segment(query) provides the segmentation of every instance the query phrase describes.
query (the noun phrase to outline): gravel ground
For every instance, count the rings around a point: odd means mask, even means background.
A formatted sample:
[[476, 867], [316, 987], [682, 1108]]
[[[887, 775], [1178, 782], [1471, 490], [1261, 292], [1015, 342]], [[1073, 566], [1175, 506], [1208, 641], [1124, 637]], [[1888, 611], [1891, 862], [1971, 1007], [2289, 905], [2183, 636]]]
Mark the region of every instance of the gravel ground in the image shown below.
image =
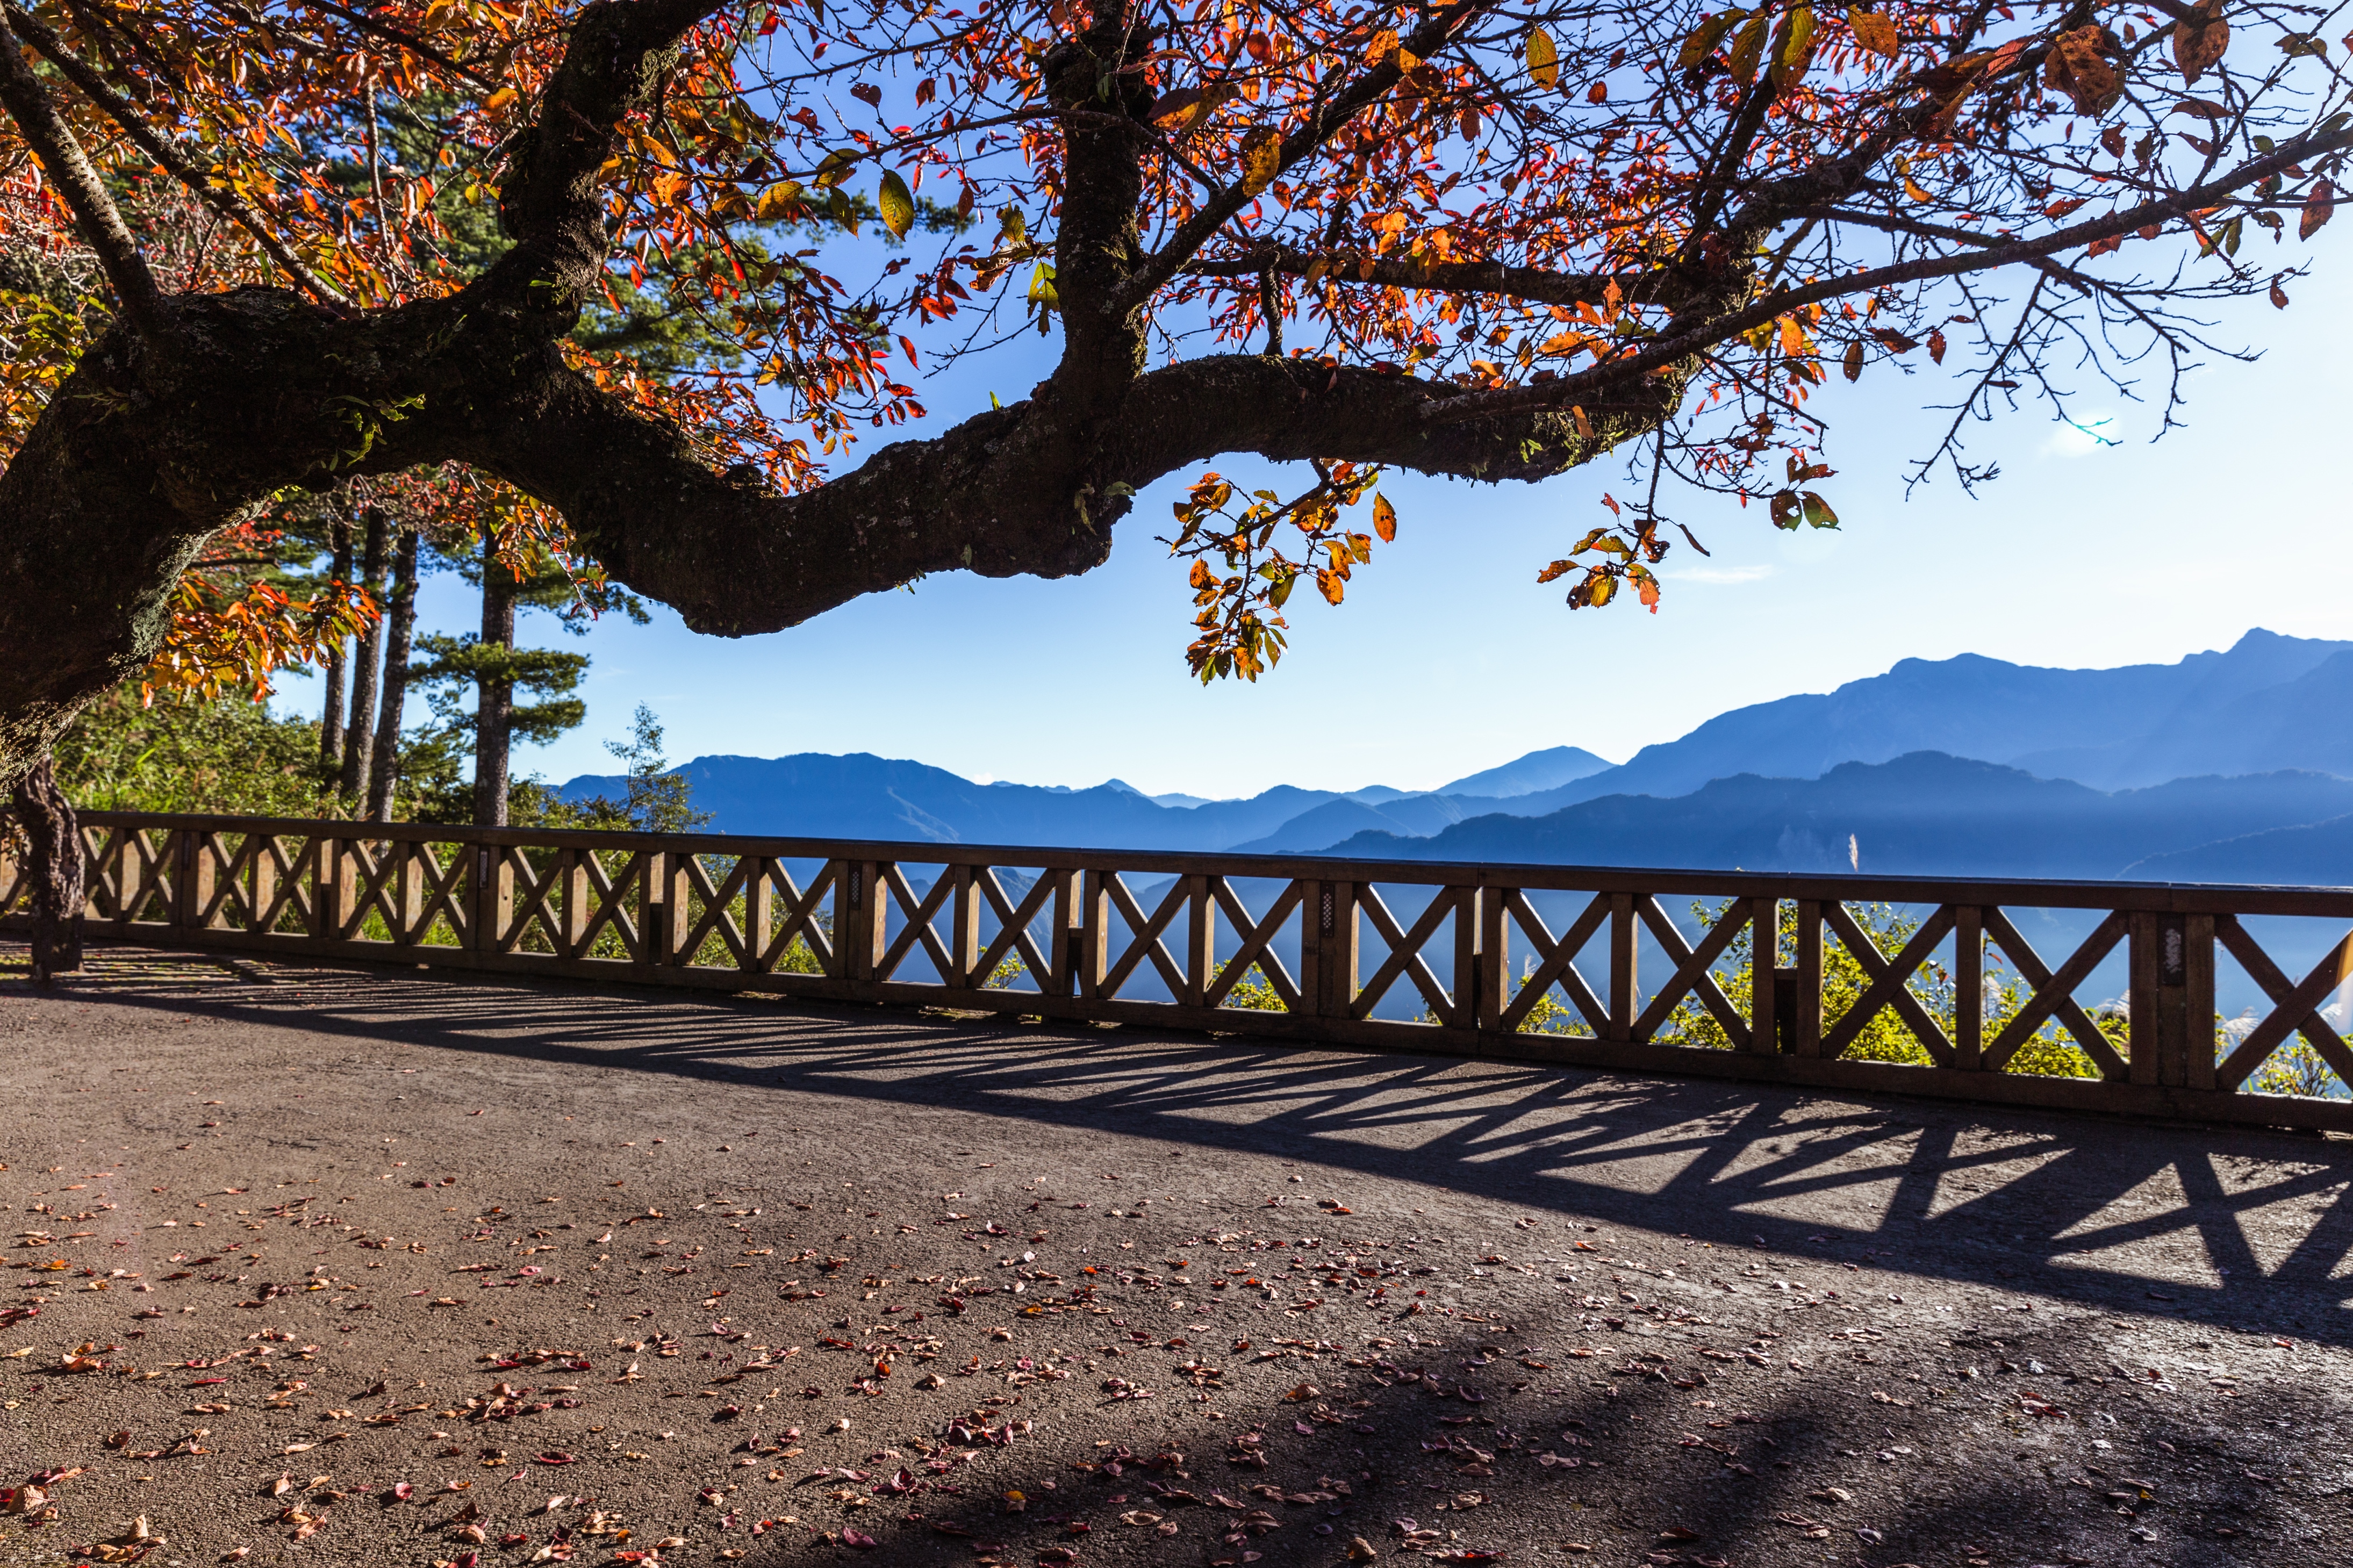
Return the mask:
[[1330, 1563], [1398, 1559], [1625, 1565], [2265, 1563], [2347, 1562], [2350, 1142], [1190, 1037], [379, 971], [298, 968], [116, 950], [52, 994], [1, 983], [0, 1192], [19, 1217], [0, 1302], [1, 1563], [494, 1564], [544, 1563]]

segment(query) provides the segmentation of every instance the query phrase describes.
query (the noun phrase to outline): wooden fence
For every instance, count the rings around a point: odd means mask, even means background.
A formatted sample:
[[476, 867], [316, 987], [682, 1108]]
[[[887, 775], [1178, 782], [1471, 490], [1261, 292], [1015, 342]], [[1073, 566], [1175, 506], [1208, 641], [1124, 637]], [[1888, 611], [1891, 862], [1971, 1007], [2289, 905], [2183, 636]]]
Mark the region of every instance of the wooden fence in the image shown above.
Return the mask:
[[[1282, 1039], [2198, 1119], [2353, 1131], [2353, 1053], [2319, 1011], [2353, 973], [2353, 890], [1735, 874], [462, 827], [90, 812], [82, 816], [90, 877], [85, 931], [94, 939], [318, 960], [403, 963], [1201, 1029]], [[2299, 981], [2284, 974], [2243, 922], [2267, 916], [2327, 921], [2328, 951]], [[2268, 1011], [2236, 1031], [2217, 1030], [2217, 952], [2268, 998]], [[2254, 1092], [2266, 1061], [2300, 1037], [2322, 1093]], [[2095, 1017], [2076, 992], [2123, 944], [2127, 1005]], [[2022, 911], [2068, 914], [2071, 949], [2052, 963], [2021, 932]], [[1920, 1065], [1855, 1058], [1863, 1043], [1894, 1033]], [[1886, 905], [1915, 910], [1899, 942], [1865, 926]], [[2057, 1048], [2086, 1077], [2018, 1070]], [[0, 910], [16, 910], [17, 868], [0, 865]]]

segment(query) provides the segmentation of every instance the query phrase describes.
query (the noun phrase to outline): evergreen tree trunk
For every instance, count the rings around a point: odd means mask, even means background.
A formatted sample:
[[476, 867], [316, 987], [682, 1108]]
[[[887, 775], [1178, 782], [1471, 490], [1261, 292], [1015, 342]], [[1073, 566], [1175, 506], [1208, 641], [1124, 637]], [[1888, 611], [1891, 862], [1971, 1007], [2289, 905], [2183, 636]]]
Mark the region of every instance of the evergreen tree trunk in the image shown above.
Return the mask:
[[398, 742], [403, 722], [409, 662], [412, 657], [419, 557], [419, 536], [416, 528], [402, 529], [396, 558], [385, 638], [383, 688], [375, 739], [366, 814], [368, 821], [389, 821], [397, 773]]
[[[321, 732], [321, 763], [323, 778], [332, 781], [342, 765], [343, 747], [344, 653], [340, 642], [332, 648], [327, 668], [325, 693]], [[353, 566], [353, 552], [348, 521], [339, 516], [331, 526], [332, 551], [331, 572], [334, 583], [349, 583]]]
[[81, 936], [85, 866], [76, 812], [56, 781], [53, 759], [47, 752], [14, 786], [12, 802], [29, 849], [22, 880], [29, 890], [31, 977], [36, 985], [47, 985], [55, 973], [79, 970], [82, 964]]
[[[484, 679], [479, 684], [475, 756], [475, 823], [480, 826], [507, 826], [509, 763], [513, 688], [512, 679]], [[512, 574], [496, 560], [496, 537], [485, 535], [482, 563], [483, 604], [480, 644], [485, 652], [495, 647], [501, 656], [511, 652], [515, 630], [515, 584]]]
[[[341, 773], [341, 792], [356, 815], [368, 795], [372, 756], [371, 740], [377, 701], [381, 652], [385, 640], [382, 616], [358, 641], [352, 684], [350, 716]], [[386, 563], [386, 518], [381, 506], [366, 508], [364, 557], [364, 586], [381, 611]]]

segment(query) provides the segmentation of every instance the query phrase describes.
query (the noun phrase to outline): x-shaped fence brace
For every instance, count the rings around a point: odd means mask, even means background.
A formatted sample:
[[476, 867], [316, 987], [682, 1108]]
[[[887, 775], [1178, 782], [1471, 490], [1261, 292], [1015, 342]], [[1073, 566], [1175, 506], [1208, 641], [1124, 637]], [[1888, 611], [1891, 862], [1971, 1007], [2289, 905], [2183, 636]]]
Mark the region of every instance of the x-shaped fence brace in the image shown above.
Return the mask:
[[[1446, 1048], [1506, 1049], [1548, 1016], [1546, 1051], [1672, 1044], [1704, 1019], [1731, 1056], [1841, 1064], [1883, 1020], [1899, 1026], [1936, 1069], [1957, 1078], [2009, 1077], [2021, 1051], [2055, 1026], [2105, 1083], [2241, 1094], [2275, 1051], [2298, 1036], [2340, 1080], [2353, 1084], [2353, 1049], [2319, 1011], [2353, 974], [2353, 931], [2294, 982], [2243, 924], [2245, 918], [2301, 915], [2353, 924], [2353, 891], [1763, 877], [1526, 867], [1465, 867], [633, 834], [607, 835], [90, 813], [82, 819], [89, 920], [117, 938], [362, 957], [396, 951], [431, 963], [779, 989], [847, 1000], [945, 999], [952, 1004], [1389, 1044], [1461, 1039]], [[2210, 1031], [2217, 952], [2234, 961], [2271, 1005], [2251, 1030], [2218, 1052]], [[2002, 906], [2097, 911], [2098, 920], [2053, 968]], [[2124, 1048], [2076, 994], [2122, 946], [2128, 949], [2131, 1000]], [[2026, 987], [2023, 1000], [1989, 1026], [1981, 990], [1989, 958], [2006, 963]], [[1851, 908], [1877, 901], [1925, 911], [1894, 952]], [[1862, 991], [1831, 1016], [1823, 997], [1830, 942], [1845, 954]], [[1724, 900], [1687, 932], [1660, 900], [1683, 894]], [[14, 907], [21, 879], [13, 857], [0, 871], [1, 909]], [[1665, 963], [1662, 984], [1638, 984], [1642, 951]], [[1573, 912], [1556, 931], [1538, 902], [1566, 898]], [[1725, 990], [1746, 938], [1746, 996]], [[1524, 974], [1507, 973], [1512, 945], [1526, 953]], [[1580, 968], [1599, 949], [1607, 971]]]

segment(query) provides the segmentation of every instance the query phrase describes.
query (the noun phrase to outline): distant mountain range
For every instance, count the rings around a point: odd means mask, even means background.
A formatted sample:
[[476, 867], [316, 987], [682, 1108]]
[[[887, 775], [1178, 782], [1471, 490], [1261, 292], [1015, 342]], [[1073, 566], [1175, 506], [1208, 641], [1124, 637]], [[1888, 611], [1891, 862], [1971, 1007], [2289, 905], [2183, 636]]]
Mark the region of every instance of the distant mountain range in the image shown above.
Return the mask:
[[[983, 784], [925, 764], [864, 754], [806, 753], [775, 759], [726, 756], [700, 757], [674, 770], [691, 779], [695, 808], [712, 813], [716, 831], [815, 837], [1187, 850], [1226, 850], [1281, 837], [1289, 826], [1312, 817], [1320, 825], [1293, 835], [1284, 848], [1314, 850], [1365, 830], [1426, 836], [1477, 813], [1502, 808], [1512, 798], [1405, 792], [1379, 785], [1349, 794], [1278, 786], [1248, 799], [1166, 805], [1116, 780], [1086, 789], [1002, 784]], [[622, 778], [588, 774], [559, 786], [565, 798], [623, 795]]]
[[[2198, 867], [2196, 880], [2289, 880], [2297, 835], [2330, 834], [2342, 847], [2331, 863], [2353, 870], [2353, 780], [2305, 771], [2179, 780], [2144, 789], [2108, 793], [1997, 764], [1923, 751], [1879, 763], [1842, 763], [1817, 780], [1736, 775], [1677, 797], [1611, 795], [1534, 819], [1497, 814], [1467, 819], [1427, 837], [1364, 832], [1333, 846], [1324, 853], [1364, 858], [1831, 872], [1855, 868], [1880, 875], [1995, 875], [2050, 878], [2174, 879], [2173, 865]], [[2267, 878], [2242, 876], [2257, 846], [2269, 852]]]
[[[1903, 660], [1883, 676], [1729, 711], [1619, 766], [1578, 747], [1552, 747], [1423, 793], [1377, 785], [1343, 793], [1280, 786], [1242, 801], [1144, 795], [1117, 779], [1089, 788], [976, 783], [924, 764], [862, 754], [699, 758], [681, 767], [719, 831], [841, 837], [1461, 860], [1898, 873], [2353, 884], [2353, 731], [2330, 718], [2353, 710], [2353, 643], [2292, 638], [2255, 629], [2227, 651], [2194, 654], [2176, 663], [2087, 671], [2042, 668], [1967, 655], [1941, 661]], [[621, 780], [590, 774], [560, 786], [572, 798], [620, 794]]]
[[1673, 742], [1646, 747], [1625, 764], [1514, 799], [1514, 814], [1538, 815], [1605, 795], [1682, 795], [1737, 773], [1815, 779], [1845, 762], [1878, 763], [1923, 750], [1999, 763], [2047, 778], [2065, 778], [2102, 790], [2143, 787], [2182, 777], [2305, 769], [2353, 775], [2353, 729], [2326, 720], [2353, 705], [2353, 643], [2293, 638], [2257, 629], [2225, 652], [2196, 653], [2174, 664], [2073, 670], [2021, 666], [1968, 654], [1936, 662], [1906, 658], [1883, 675], [1851, 682], [1827, 694], [1794, 696], [1725, 712]]
[[[1611, 768], [1605, 758], [1565, 745], [1534, 753], [1429, 793], [1376, 785], [1345, 794], [1278, 786], [1248, 799], [1216, 801], [1184, 795], [1147, 796], [1117, 778], [1091, 788], [978, 783], [919, 763], [858, 754], [805, 753], [774, 759], [723, 756], [700, 757], [673, 771], [691, 778], [695, 806], [712, 814], [716, 831], [819, 837], [1191, 850], [1313, 851], [1365, 830], [1424, 836], [1472, 816]], [[558, 787], [567, 799], [623, 795], [626, 781], [614, 775], [583, 775]]]

